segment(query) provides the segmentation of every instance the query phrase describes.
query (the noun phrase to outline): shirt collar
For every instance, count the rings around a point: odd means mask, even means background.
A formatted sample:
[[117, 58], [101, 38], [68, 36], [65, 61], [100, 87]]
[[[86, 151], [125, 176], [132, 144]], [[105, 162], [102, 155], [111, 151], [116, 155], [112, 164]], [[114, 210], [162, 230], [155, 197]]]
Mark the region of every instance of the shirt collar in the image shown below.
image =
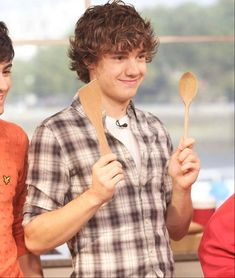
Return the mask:
[[131, 117], [134, 115], [137, 121], [137, 116], [135, 106], [132, 100], [131, 100], [127, 108], [127, 114], [130, 118]]
[[[84, 117], [86, 116], [81, 104], [79, 97], [79, 92], [77, 92], [74, 97], [71, 106], [76, 110]], [[137, 121], [137, 116], [135, 108], [135, 106], [132, 100], [131, 100], [127, 108], [127, 114], [129, 117], [133, 117], [133, 114]], [[103, 117], [104, 119], [106, 115], [105, 111], [104, 110], [102, 113]]]

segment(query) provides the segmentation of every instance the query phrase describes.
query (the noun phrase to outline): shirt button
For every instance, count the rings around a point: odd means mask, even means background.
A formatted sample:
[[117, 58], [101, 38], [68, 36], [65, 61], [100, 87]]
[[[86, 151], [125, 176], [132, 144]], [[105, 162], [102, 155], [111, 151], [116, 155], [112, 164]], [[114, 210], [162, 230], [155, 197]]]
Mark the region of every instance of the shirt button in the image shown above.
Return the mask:
[[149, 219], [145, 219], [145, 224], [148, 225], [150, 224], [150, 220]]
[[125, 159], [130, 160], [131, 158], [132, 157], [128, 154], [123, 155], [125, 156]]
[[162, 270], [156, 270], [156, 272], [158, 276], [156, 277], [160, 277], [158, 278], [163, 277], [164, 277], [163, 272], [160, 271]]

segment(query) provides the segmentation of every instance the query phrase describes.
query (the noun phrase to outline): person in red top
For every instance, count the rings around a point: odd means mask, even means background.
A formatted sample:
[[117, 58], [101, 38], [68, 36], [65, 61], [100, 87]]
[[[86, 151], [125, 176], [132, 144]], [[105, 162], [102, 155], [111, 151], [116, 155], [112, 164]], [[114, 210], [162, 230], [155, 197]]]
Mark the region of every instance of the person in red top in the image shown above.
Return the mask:
[[[24, 241], [24, 234], [22, 224], [22, 209], [25, 201], [26, 191], [25, 179], [27, 168], [27, 161], [28, 139], [26, 134], [21, 127], [9, 122], [0, 119], [0, 277], [12, 277], [16, 278], [21, 277], [42, 277], [42, 271], [39, 257], [32, 254], [26, 249]], [[0, 21], [0, 115], [3, 113], [5, 100], [12, 84], [11, 75], [12, 62], [14, 55], [14, 51], [11, 40], [8, 35], [8, 30], [5, 24]]]
[[199, 257], [200, 261], [205, 277], [211, 278], [209, 277], [217, 278], [215, 277], [234, 278], [235, 276], [235, 211], [235, 194], [233, 194], [219, 207], [210, 219], [208, 223], [205, 228], [204, 232], [199, 248]]

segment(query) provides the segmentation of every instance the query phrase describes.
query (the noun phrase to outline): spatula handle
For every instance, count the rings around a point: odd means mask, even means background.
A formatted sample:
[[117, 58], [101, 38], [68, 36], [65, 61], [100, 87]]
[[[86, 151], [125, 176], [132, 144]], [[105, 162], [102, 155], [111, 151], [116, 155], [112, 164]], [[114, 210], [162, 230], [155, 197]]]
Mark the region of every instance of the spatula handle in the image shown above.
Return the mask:
[[186, 139], [188, 137], [188, 133], [189, 119], [189, 106], [190, 106], [189, 104], [185, 104], [184, 120], [184, 132], [183, 139]]
[[98, 139], [99, 143], [100, 150], [100, 154], [103, 155], [110, 153], [111, 153], [111, 150], [108, 144], [106, 136], [104, 130], [103, 126], [102, 128], [96, 129]]

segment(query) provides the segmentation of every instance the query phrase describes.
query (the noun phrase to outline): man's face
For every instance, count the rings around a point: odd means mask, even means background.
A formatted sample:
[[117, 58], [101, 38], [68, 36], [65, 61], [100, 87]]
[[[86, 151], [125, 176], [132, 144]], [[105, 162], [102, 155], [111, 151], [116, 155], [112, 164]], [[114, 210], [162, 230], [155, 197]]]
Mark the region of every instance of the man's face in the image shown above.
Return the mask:
[[90, 67], [90, 75], [91, 79], [97, 79], [102, 90], [105, 101], [114, 104], [127, 104], [134, 97], [136, 93], [138, 88], [143, 80], [146, 72], [146, 53], [140, 49], [136, 49], [130, 52], [117, 51], [113, 53], [105, 54], [97, 64]]
[[10, 62], [0, 62], [0, 113], [1, 115], [4, 111], [4, 105], [7, 94], [11, 87], [12, 83], [11, 77], [11, 73], [12, 63]]

